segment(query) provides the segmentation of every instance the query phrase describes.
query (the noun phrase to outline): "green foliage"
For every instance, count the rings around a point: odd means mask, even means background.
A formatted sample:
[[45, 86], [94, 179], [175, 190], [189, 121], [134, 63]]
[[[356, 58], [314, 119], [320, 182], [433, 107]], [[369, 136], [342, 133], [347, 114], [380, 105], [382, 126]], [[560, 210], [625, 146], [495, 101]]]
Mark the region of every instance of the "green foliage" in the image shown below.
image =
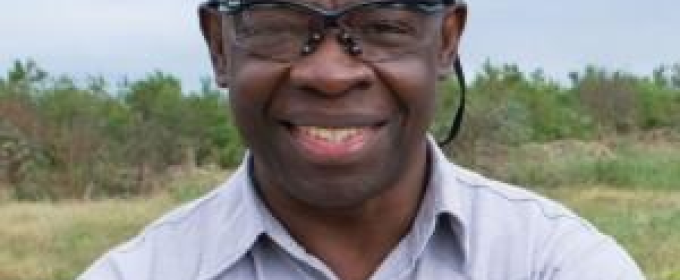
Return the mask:
[[227, 111], [228, 104], [224, 93], [210, 86], [208, 80], [200, 91], [190, 93], [184, 92], [178, 79], [170, 75], [157, 71], [138, 81], [125, 82], [113, 90], [102, 77], [91, 77], [83, 85], [66, 76], [52, 77], [33, 62], [16, 62], [5, 78], [0, 78], [0, 145], [3, 157], [0, 162], [0, 187], [9, 186], [15, 198], [33, 200], [37, 199], [90, 198], [116, 196], [126, 197], [155, 191], [164, 188], [162, 178], [180, 170], [188, 170], [200, 166], [218, 165], [231, 168], [240, 158], [243, 149]]
[[[242, 160], [244, 146], [231, 120], [227, 94], [213, 87], [211, 81], [204, 79], [202, 89], [186, 92], [177, 77], [157, 71], [138, 81], [126, 81], [113, 88], [102, 77], [92, 77], [80, 82], [66, 76], [52, 76], [32, 61], [17, 61], [4, 77], [0, 77], [0, 189], [8, 187], [16, 198], [25, 199], [91, 198], [112, 196], [127, 197], [164, 189], [162, 178], [177, 172], [203, 166], [234, 167]], [[466, 116], [461, 133], [447, 151], [460, 161], [478, 167], [480, 155], [496, 147], [516, 147], [531, 143], [542, 143], [568, 139], [592, 140], [618, 134], [626, 134], [649, 130], [680, 130], [680, 64], [659, 66], [648, 78], [621, 72], [611, 72], [591, 66], [570, 75], [571, 83], [567, 85], [550, 80], [540, 69], [527, 74], [511, 63], [497, 66], [487, 62], [470, 82]], [[634, 179], [625, 177], [636, 172], [621, 171], [621, 175], [613, 175], [616, 170], [636, 169], [643, 170], [648, 167], [612, 160], [587, 164], [580, 161], [580, 168], [555, 167], [555, 173], [567, 174], [571, 172], [602, 173], [596, 180], [635, 184]], [[447, 132], [458, 101], [458, 88], [452, 79], [441, 83], [437, 114], [432, 129], [440, 139]], [[529, 181], [556, 180], [557, 174], [548, 178], [534, 178]], [[652, 161], [649, 168], [658, 165]]]
[[[515, 65], [510, 64], [495, 66], [487, 62], [469, 85], [468, 106], [463, 130], [448, 152], [459, 160], [474, 165], [474, 155], [491, 146], [504, 145], [514, 146], [525, 143], [554, 141], [561, 139], [578, 139], [587, 140], [611, 135], [631, 133], [652, 129], [680, 129], [680, 64], [661, 67], [654, 72], [653, 77], [640, 77], [620, 71], [611, 72], [589, 65], [581, 73], [575, 72], [570, 74], [571, 83], [569, 87], [546, 78], [540, 69], [527, 75]], [[453, 97], [458, 90], [452, 81], [446, 81], [443, 85], [434, 131], [441, 135], [445, 126], [449, 125], [455, 102]]]
[[670, 127], [680, 129], [680, 104], [680, 63], [670, 66], [662, 66], [655, 70], [652, 79], [645, 79], [636, 84], [636, 89], [639, 94], [640, 106], [640, 119], [638, 124], [644, 129], [651, 129], [663, 127]]

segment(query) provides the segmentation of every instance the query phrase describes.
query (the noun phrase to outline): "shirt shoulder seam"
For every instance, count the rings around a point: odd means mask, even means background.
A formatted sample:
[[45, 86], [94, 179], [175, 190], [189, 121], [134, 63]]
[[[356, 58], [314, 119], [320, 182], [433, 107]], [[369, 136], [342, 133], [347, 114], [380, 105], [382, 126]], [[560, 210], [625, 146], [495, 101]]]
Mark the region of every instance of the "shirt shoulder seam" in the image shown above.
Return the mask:
[[[542, 197], [518, 186], [508, 185], [498, 182], [495, 184], [491, 184], [495, 182], [481, 175], [474, 173], [474, 176], [478, 179], [473, 181], [468, 178], [464, 178], [461, 176], [457, 176], [459, 181], [469, 188], [477, 189], [489, 193], [509, 202], [514, 203], [525, 203], [534, 205], [538, 208], [542, 216], [550, 220], [558, 220], [565, 219], [574, 221], [582, 227], [590, 231], [598, 232], [591, 224], [568, 209], [561, 204], [551, 199]], [[512, 197], [505, 193], [497, 189], [499, 188], [507, 188], [513, 190], [510, 188], [517, 188], [518, 193], [518, 197]], [[547, 209], [548, 204], [553, 204], [555, 207], [551, 210]], [[485, 182], [479, 182], [479, 180], [483, 180]]]

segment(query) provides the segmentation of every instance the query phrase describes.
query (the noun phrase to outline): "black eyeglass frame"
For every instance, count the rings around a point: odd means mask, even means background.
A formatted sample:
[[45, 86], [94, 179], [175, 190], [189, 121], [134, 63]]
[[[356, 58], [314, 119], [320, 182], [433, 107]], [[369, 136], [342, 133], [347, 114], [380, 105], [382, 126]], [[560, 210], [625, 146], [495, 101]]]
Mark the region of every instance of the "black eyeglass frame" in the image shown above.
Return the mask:
[[287, 6], [293, 8], [303, 8], [307, 10], [312, 11], [322, 16], [325, 23], [336, 22], [337, 19], [349, 11], [362, 7], [369, 6], [388, 6], [404, 8], [411, 8], [421, 12], [430, 14], [441, 11], [444, 7], [464, 3], [459, 0], [445, 0], [441, 1], [423, 0], [419, 1], [409, 0], [384, 0], [361, 2], [349, 5], [339, 10], [327, 10], [307, 3], [277, 0], [210, 0], [204, 3], [207, 7], [216, 9], [218, 11], [233, 15], [241, 12], [253, 6], [259, 5], [282, 6]]
[[[427, 14], [439, 12], [446, 7], [466, 7], [465, 0], [442, 0], [438, 2], [425, 0], [421, 1], [397, 0], [383, 0], [363, 2], [347, 6], [340, 10], [331, 11], [307, 4], [285, 1], [276, 0], [272, 1], [262, 0], [245, 0], [249, 2], [241, 0], [209, 0], [200, 5], [230, 15], [235, 15], [252, 6], [257, 5], [287, 5], [312, 11], [322, 16], [323, 19], [324, 29], [336, 25], [339, 18], [346, 13], [359, 7], [371, 5], [396, 5], [403, 7], [412, 8]], [[453, 122], [443, 140], [437, 142], [439, 146], [445, 146], [450, 144], [455, 137], [459, 134], [465, 113], [466, 97], [467, 90], [465, 77], [460, 57], [457, 57], [453, 65], [460, 91], [458, 108], [453, 117]]]
[[[287, 9], [300, 11], [304, 13], [311, 14], [318, 19], [319, 25], [311, 27], [309, 37], [301, 49], [300, 55], [304, 56], [312, 53], [317, 45], [322, 41], [325, 36], [327, 28], [340, 28], [341, 33], [338, 36], [338, 42], [342, 44], [348, 53], [355, 56], [362, 53], [362, 48], [357, 42], [352, 33], [341, 26], [341, 18], [345, 15], [354, 11], [367, 8], [379, 8], [386, 7], [399, 9], [410, 10], [427, 15], [435, 14], [443, 11], [450, 3], [457, 0], [443, 0], [447, 2], [432, 0], [380, 0], [354, 3], [337, 10], [329, 10], [307, 3], [282, 0], [211, 0], [205, 4], [219, 12], [232, 16], [237, 16], [241, 13], [255, 7], [279, 7]], [[251, 52], [251, 55], [282, 62], [289, 62], [294, 59], [289, 58], [279, 59], [257, 53]]]

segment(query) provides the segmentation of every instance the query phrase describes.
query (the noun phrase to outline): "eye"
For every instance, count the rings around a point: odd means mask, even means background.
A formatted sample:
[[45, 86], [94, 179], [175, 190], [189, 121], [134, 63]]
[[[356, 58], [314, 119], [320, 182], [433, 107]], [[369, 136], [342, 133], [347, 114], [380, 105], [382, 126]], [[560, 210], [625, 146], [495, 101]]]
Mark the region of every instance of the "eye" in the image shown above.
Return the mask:
[[371, 36], [376, 35], [406, 35], [414, 33], [414, 29], [407, 23], [394, 20], [374, 20], [372, 21], [366, 22], [357, 27], [362, 34]]
[[394, 42], [397, 40], [413, 39], [418, 38], [424, 23], [424, 15], [405, 9], [392, 7], [374, 6], [367, 6], [347, 13], [343, 19], [343, 23], [358, 35], [373, 40], [387, 40]]
[[255, 8], [242, 12], [236, 19], [237, 24], [236, 27], [237, 33], [245, 37], [273, 37], [277, 38], [286, 37], [294, 37], [305, 36], [308, 31], [308, 15], [291, 10], [283, 9], [277, 6], [264, 6]]
[[272, 36], [284, 34], [287, 32], [291, 31], [291, 29], [287, 28], [280, 24], [272, 23], [258, 22], [257, 24], [253, 24], [238, 26], [237, 33], [242, 36], [247, 38], [251, 37], [264, 36]]

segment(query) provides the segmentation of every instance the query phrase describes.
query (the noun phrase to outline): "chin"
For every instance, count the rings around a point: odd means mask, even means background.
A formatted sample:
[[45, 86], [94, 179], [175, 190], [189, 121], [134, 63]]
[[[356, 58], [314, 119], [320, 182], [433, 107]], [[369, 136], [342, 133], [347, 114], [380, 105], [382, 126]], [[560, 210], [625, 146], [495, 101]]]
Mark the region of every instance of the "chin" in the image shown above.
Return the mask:
[[333, 209], [352, 208], [357, 207], [373, 199], [388, 190], [392, 183], [393, 176], [375, 176], [373, 173], [356, 176], [345, 174], [335, 178], [326, 177], [315, 180], [310, 180], [310, 178], [300, 182], [288, 182], [287, 186], [297, 186], [294, 188], [285, 188], [288, 195], [301, 202], [314, 208], [327, 209]]

